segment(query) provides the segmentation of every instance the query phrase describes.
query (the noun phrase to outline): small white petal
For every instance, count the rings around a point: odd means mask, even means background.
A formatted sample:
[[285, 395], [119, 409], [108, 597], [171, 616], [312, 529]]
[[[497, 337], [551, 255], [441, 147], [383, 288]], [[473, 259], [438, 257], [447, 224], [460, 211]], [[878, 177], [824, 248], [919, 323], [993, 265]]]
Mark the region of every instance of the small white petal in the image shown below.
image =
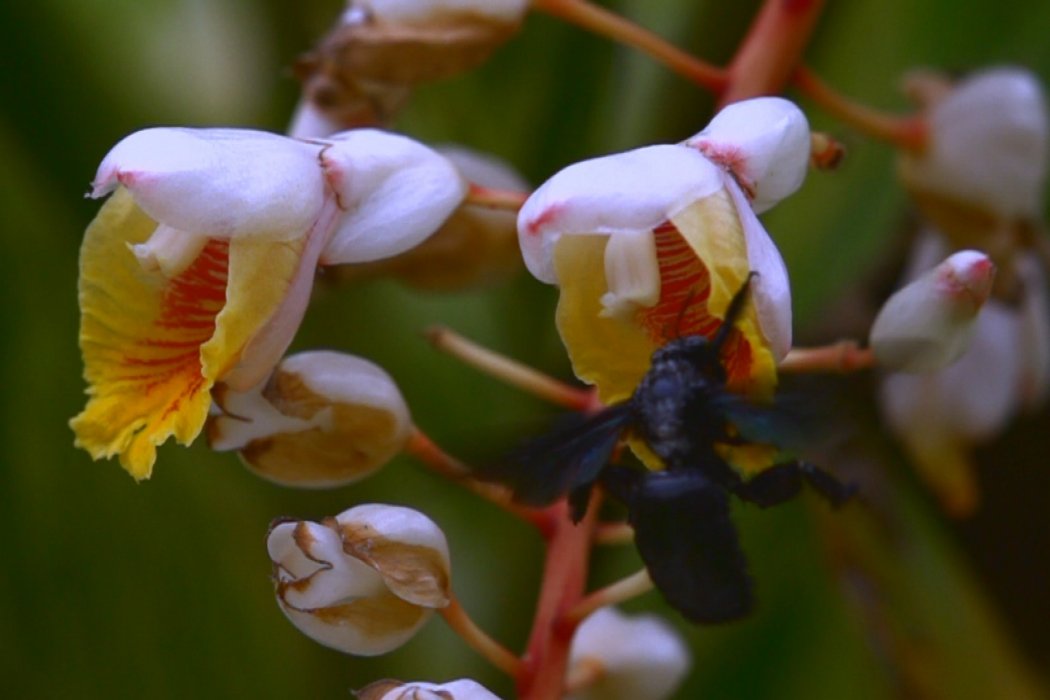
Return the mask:
[[904, 176], [915, 185], [984, 207], [1003, 217], [1039, 218], [1042, 214], [1043, 193], [1046, 180], [1050, 125], [1045, 98], [1038, 80], [1032, 73], [1022, 69], [1002, 67], [982, 71], [960, 82], [932, 111], [929, 117], [930, 144], [924, 154], [903, 159]]
[[651, 231], [636, 233], [623, 233], [610, 236], [605, 249], [604, 260], [608, 292], [601, 296], [602, 311], [600, 316], [630, 319], [640, 307], [651, 307], [659, 301], [661, 286], [655, 239]]
[[329, 139], [330, 146], [323, 151], [321, 156], [329, 183], [338, 194], [340, 204], [347, 212], [320, 259], [324, 265], [372, 261], [392, 256], [414, 247], [431, 235], [461, 203], [467, 191], [467, 184], [453, 165], [445, 158], [431, 149], [406, 137], [371, 129], [358, 129], [337, 134]]
[[331, 119], [310, 100], [304, 97], [300, 99], [293, 116], [292, 121], [288, 129], [288, 135], [293, 138], [306, 139], [318, 139], [327, 137], [341, 130], [341, 126]]
[[696, 148], [706, 156], [731, 172], [748, 191], [755, 212], [762, 213], [799, 189], [807, 173], [811, 144], [808, 122], [799, 108], [789, 101], [778, 97], [759, 97], [731, 104], [720, 111], [705, 129], [686, 141], [686, 145]]
[[664, 621], [653, 615], [626, 616], [612, 608], [604, 608], [595, 612], [582, 623], [573, 638], [569, 663], [574, 664], [590, 660], [599, 662], [605, 672], [595, 684], [570, 695], [570, 700], [660, 700], [671, 696], [682, 682], [691, 664], [689, 651], [680, 636]]
[[498, 157], [456, 144], [436, 146], [435, 150], [450, 161], [468, 182], [490, 188], [523, 192], [529, 190], [530, 186], [523, 176], [515, 170], [513, 166]]
[[207, 244], [208, 237], [190, 232], [182, 231], [161, 223], [145, 243], [130, 245], [131, 250], [145, 271], [160, 271], [167, 279], [172, 279], [187, 268], [197, 257]]
[[562, 234], [602, 234], [637, 233], [650, 231], [695, 201], [718, 191], [722, 186], [722, 171], [698, 152], [681, 146], [658, 145], [584, 161], [569, 166], [553, 176], [530, 196], [519, 213], [518, 222], [519, 243], [528, 269], [540, 281], [557, 284], [552, 258], [555, 245]]
[[99, 197], [122, 185], [130, 190], [137, 204], [154, 220], [178, 230], [220, 238], [249, 235], [288, 239], [302, 235], [319, 215], [325, 195], [323, 176], [317, 162], [318, 146], [260, 131], [226, 129], [151, 128], [131, 134], [116, 145], [103, 160], [96, 175], [92, 196]]
[[751, 283], [750, 296], [756, 310], [761, 331], [769, 345], [774, 358], [778, 361], [784, 358], [790, 350], [792, 343], [792, 315], [791, 288], [786, 265], [779, 251], [735, 181], [727, 174], [725, 178], [725, 186], [736, 206], [745, 239], [750, 270], [759, 274]]
[[528, 0], [351, 0], [350, 7], [370, 12], [374, 18], [384, 23], [415, 25], [425, 25], [458, 17], [475, 17], [493, 21], [516, 22], [520, 20], [528, 8]]
[[945, 367], [958, 360], [967, 349], [974, 331], [978, 312], [990, 294], [996, 268], [985, 254], [974, 251], [962, 251], [952, 255], [939, 265], [896, 292], [883, 306], [871, 329], [870, 343], [880, 364], [889, 369], [912, 372], [928, 372]]

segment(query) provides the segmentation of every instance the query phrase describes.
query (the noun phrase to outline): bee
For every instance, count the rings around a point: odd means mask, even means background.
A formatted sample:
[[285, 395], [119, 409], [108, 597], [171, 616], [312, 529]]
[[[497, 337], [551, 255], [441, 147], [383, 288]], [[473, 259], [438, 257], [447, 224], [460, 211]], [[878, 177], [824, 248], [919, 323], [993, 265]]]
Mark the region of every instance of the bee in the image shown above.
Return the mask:
[[[634, 529], [636, 547], [657, 589], [685, 618], [698, 623], [723, 623], [746, 616], [754, 606], [752, 584], [730, 513], [730, 495], [765, 508], [785, 502], [799, 493], [805, 483], [836, 508], [851, 498], [856, 489], [806, 461], [794, 460], [774, 464], [746, 479], [721, 455], [719, 447], [758, 444], [792, 447], [804, 430], [802, 416], [783, 401], [761, 404], [726, 389], [727, 373], [720, 354], [747, 301], [752, 273], [734, 296], [715, 336], [690, 335], [671, 340], [653, 353], [650, 367], [628, 400], [607, 407], [582, 421], [530, 441], [491, 474], [510, 487], [519, 502], [542, 507], [568, 495], [571, 516], [576, 523], [584, 517], [595, 484], [626, 506], [628, 521]], [[666, 467], [656, 471], [609, 464], [617, 445], [627, 436], [642, 440]]]

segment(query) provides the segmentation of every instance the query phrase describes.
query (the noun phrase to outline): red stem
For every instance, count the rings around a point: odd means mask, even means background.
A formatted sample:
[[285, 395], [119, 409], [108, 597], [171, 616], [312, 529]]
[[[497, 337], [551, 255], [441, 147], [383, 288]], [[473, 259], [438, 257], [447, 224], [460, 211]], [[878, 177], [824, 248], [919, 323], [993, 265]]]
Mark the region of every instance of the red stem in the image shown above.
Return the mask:
[[721, 106], [740, 100], [762, 95], [778, 94], [784, 91], [801, 60], [824, 6], [824, 0], [766, 0], [728, 68], [729, 86], [720, 99]]
[[553, 529], [549, 536], [542, 587], [522, 670], [517, 679], [518, 695], [523, 700], [556, 700], [562, 697], [567, 676], [569, 651], [576, 623], [566, 619], [566, 613], [575, 607], [583, 597], [587, 575], [590, 545], [595, 523], [597, 503], [592, 502], [587, 515], [580, 524], [573, 524], [568, 515], [568, 505], [564, 499], [547, 509], [552, 519]]

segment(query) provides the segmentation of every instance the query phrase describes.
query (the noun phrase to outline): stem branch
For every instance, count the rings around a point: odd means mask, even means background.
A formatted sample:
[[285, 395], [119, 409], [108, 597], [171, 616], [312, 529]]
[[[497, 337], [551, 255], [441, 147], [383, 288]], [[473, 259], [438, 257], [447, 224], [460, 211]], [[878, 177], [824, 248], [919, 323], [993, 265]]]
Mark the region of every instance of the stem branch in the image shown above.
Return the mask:
[[705, 62], [674, 46], [658, 35], [637, 25], [630, 21], [586, 0], [532, 0], [533, 8], [577, 25], [594, 33], [640, 50], [678, 74], [717, 95], [727, 87], [727, 76], [724, 70]]
[[653, 589], [653, 583], [647, 570], [643, 568], [637, 572], [592, 593], [584, 598], [566, 614], [566, 618], [578, 624], [591, 614], [600, 608], [621, 603], [648, 592]]
[[507, 649], [492, 638], [474, 623], [457, 599], [453, 596], [448, 606], [441, 610], [441, 614], [450, 627], [454, 631], [473, 649], [497, 668], [512, 677], [517, 677], [521, 672], [523, 665], [522, 661]]
[[794, 73], [793, 82], [795, 87], [831, 115], [856, 129], [866, 135], [910, 151], [922, 151], [928, 141], [928, 130], [925, 122], [921, 117], [909, 116], [903, 117], [884, 113], [852, 101], [838, 93], [820, 79], [808, 68], [801, 66]]
[[486, 374], [555, 404], [575, 411], [592, 411], [596, 406], [597, 398], [593, 391], [575, 387], [555, 379], [523, 364], [483, 347], [445, 327], [435, 326], [424, 332], [427, 338], [435, 348], [452, 356]]

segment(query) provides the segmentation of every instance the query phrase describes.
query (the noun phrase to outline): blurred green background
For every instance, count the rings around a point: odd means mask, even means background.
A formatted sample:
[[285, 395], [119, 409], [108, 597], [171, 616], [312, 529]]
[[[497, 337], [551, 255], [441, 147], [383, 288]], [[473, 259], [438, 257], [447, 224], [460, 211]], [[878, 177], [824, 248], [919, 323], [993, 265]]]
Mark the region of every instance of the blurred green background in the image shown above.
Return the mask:
[[[406, 647], [378, 660], [350, 659], [313, 643], [287, 623], [273, 602], [263, 538], [270, 519], [284, 514], [317, 518], [369, 500], [402, 503], [424, 510], [446, 530], [452, 547], [454, 588], [478, 622], [515, 649], [523, 643], [539, 572], [540, 545], [532, 532], [401, 459], [361, 485], [328, 492], [293, 492], [263, 482], [246, 472], [232, 455], [166, 446], [151, 481], [137, 486], [115, 463], [95, 463], [74, 448], [66, 422], [84, 403], [77, 335], [76, 264], [80, 235], [99, 205], [83, 198], [98, 161], [123, 134], [151, 125], [238, 125], [282, 131], [299, 91], [287, 67], [323, 33], [342, 7], [334, 0], [291, 3], [263, 0], [40, 0], [0, 3], [2, 201], [0, 379], [1, 387], [0, 532], [5, 533], [0, 590], [0, 677], [8, 697], [341, 697], [379, 677], [440, 680], [470, 675], [509, 697], [510, 687], [435, 620]], [[982, 453], [987, 507], [969, 523], [947, 524], [908, 472], [888, 458], [883, 494], [892, 506], [892, 522], [876, 524], [854, 513], [830, 517], [808, 497], [770, 512], [738, 512], [759, 595], [758, 614], [732, 627], [692, 628], [673, 618], [695, 649], [694, 671], [680, 697], [1012, 697], [1039, 693], [1034, 684], [1050, 663], [1050, 595], [1046, 413]], [[643, 57], [543, 17], [536, 17], [485, 66], [468, 76], [421, 89], [398, 127], [431, 142], [459, 142], [506, 157], [536, 183], [573, 160], [648, 143], [681, 140], [707, 123], [711, 99]], [[442, 322], [509, 354], [566, 377], [568, 367], [552, 324], [553, 291], [523, 276], [487, 292], [428, 296], [389, 282], [320, 288], [295, 345], [349, 350], [381, 362], [398, 380], [420, 425], [465, 454], [490, 454], [492, 433], [512, 439], [545, 408], [431, 351], [418, 333], [430, 323]], [[823, 76], [846, 94], [888, 109], [904, 109], [896, 81], [910, 67], [927, 65], [963, 70], [1004, 62], [1021, 63], [1050, 78], [1050, 5], [1041, 1], [853, 0], [830, 5], [808, 56]], [[800, 326], [813, 321], [886, 250], [907, 217], [903, 194], [892, 178], [892, 154], [807, 109], [815, 125], [842, 136], [850, 157], [839, 173], [813, 175], [802, 192], [766, 218], [792, 269]], [[710, 60], [725, 61], [759, 3], [697, 0], [625, 0], [607, 5]], [[601, 582], [638, 564], [629, 552], [601, 551], [594, 576]], [[862, 549], [875, 584], [841, 558], [842, 543]], [[631, 608], [664, 609], [652, 593]]]

